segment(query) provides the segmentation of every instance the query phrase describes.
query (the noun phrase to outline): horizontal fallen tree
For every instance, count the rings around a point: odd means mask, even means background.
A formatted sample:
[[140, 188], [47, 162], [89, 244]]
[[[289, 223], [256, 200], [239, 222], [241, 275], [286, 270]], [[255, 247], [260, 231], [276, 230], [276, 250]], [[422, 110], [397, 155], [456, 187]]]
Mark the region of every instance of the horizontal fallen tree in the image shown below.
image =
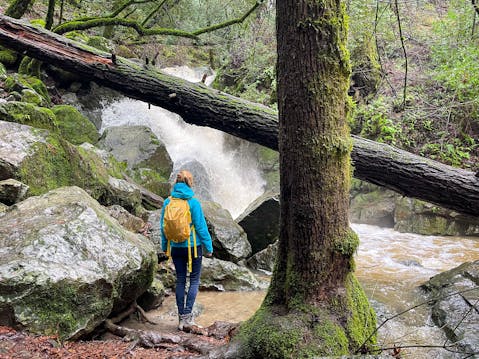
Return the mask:
[[[48, 31], [5, 16], [0, 16], [0, 40], [3, 45], [27, 55], [89, 79], [116, 90], [130, 97], [159, 106], [178, 114], [188, 123], [211, 127], [255, 143], [278, 150], [278, 126], [277, 113], [272, 109], [231, 96], [200, 84], [194, 84], [162, 73], [154, 68], [136, 63], [80, 44]], [[393, 190], [408, 197], [413, 197], [472, 216], [479, 216], [479, 179], [473, 172], [455, 168], [410, 153], [387, 145], [352, 136], [353, 142], [352, 159], [355, 177]]]

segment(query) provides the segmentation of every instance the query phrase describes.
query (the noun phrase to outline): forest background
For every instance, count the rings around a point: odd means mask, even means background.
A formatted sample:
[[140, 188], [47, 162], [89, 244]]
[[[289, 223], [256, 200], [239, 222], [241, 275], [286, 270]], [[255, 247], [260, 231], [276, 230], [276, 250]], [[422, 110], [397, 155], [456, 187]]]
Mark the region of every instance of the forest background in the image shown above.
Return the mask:
[[[479, 58], [477, 15], [479, 11], [474, 1], [422, 1], [418, 0], [364, 1], [350, 0], [346, 2], [349, 18], [349, 46], [352, 69], [350, 93], [354, 111], [350, 121], [351, 132], [375, 141], [387, 143], [417, 154], [451, 165], [476, 171], [479, 166]], [[276, 108], [276, 87], [275, 72], [276, 50], [274, 1], [269, 0], [261, 3], [244, 21], [203, 34], [193, 39], [176, 34], [141, 36], [131, 27], [96, 26], [83, 31], [69, 31], [63, 35], [121, 56], [155, 62], [159, 68], [177, 65], [208, 66], [217, 73], [213, 87], [239, 97]], [[107, 16], [126, 4], [130, 4], [117, 17], [134, 21], [149, 29], [158, 27], [177, 29], [191, 32], [243, 16], [256, 3], [251, 1], [188, 0], [136, 1], [85, 1], [63, 0], [56, 3], [51, 28], [72, 20]], [[44, 27], [48, 11], [48, 1], [32, 1], [24, 16]], [[9, 2], [1, 0], [0, 7], [2, 14], [8, 8]], [[10, 52], [2, 50], [0, 54], [3, 63]]]

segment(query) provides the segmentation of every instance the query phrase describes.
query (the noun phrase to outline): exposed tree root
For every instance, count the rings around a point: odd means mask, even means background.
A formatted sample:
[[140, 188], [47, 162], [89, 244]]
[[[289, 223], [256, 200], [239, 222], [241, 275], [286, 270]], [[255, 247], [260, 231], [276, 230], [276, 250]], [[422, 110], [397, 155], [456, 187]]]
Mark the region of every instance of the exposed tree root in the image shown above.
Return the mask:
[[165, 333], [149, 330], [137, 330], [124, 327], [117, 324], [132, 314], [138, 312], [141, 318], [147, 322], [153, 324], [157, 324], [147, 318], [146, 314], [142, 308], [134, 301], [128, 309], [114, 317], [106, 320], [104, 324], [106, 329], [112, 333], [124, 339], [132, 342], [129, 351], [133, 350], [138, 345], [147, 348], [167, 348], [173, 345], [179, 346], [187, 350], [194, 351], [204, 355], [218, 346], [202, 339], [198, 336], [203, 336], [212, 337], [219, 340], [228, 340], [239, 326], [237, 323], [217, 322], [206, 328], [193, 325], [186, 325], [184, 328], [184, 333], [179, 334]]

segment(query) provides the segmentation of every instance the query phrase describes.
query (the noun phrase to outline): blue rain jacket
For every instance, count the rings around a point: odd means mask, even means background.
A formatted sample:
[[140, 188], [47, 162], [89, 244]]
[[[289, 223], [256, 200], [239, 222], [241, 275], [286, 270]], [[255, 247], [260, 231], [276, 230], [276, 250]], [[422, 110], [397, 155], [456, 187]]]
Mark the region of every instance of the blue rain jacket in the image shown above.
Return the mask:
[[[197, 246], [203, 245], [206, 250], [206, 253], [212, 253], [213, 251], [212, 241], [202, 209], [200, 202], [195, 198], [193, 198], [194, 194], [193, 190], [189, 186], [184, 183], [176, 183], [173, 188], [171, 195], [172, 197], [177, 198], [186, 199], [189, 205], [193, 224], [195, 228]], [[162, 249], [165, 253], [167, 249], [167, 240], [163, 231], [163, 223], [165, 207], [170, 202], [170, 198], [166, 198], [162, 208], [160, 224], [162, 243]], [[178, 243], [171, 241], [170, 244], [171, 247], [188, 247], [188, 241]], [[193, 231], [190, 235], [190, 241], [193, 245]]]

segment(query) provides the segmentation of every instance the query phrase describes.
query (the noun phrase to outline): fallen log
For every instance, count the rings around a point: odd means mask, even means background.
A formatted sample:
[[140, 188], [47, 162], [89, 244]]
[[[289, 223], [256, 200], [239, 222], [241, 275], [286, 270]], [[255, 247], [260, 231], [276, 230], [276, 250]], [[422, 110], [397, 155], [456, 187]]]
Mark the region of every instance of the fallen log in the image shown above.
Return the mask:
[[[188, 123], [211, 127], [258, 144], [278, 150], [278, 129], [277, 112], [267, 107], [240, 99], [207, 87], [202, 84], [194, 84], [162, 73], [154, 68], [88, 47], [48, 31], [5, 16], [0, 16], [0, 40], [2, 45], [81, 76], [118, 91], [130, 97], [159, 106], [178, 114]], [[479, 179], [473, 172], [455, 168], [410, 153], [387, 145], [352, 136], [353, 140], [352, 160], [354, 167], [354, 177], [386, 187], [406, 196], [418, 198], [468, 215], [479, 216]]]

